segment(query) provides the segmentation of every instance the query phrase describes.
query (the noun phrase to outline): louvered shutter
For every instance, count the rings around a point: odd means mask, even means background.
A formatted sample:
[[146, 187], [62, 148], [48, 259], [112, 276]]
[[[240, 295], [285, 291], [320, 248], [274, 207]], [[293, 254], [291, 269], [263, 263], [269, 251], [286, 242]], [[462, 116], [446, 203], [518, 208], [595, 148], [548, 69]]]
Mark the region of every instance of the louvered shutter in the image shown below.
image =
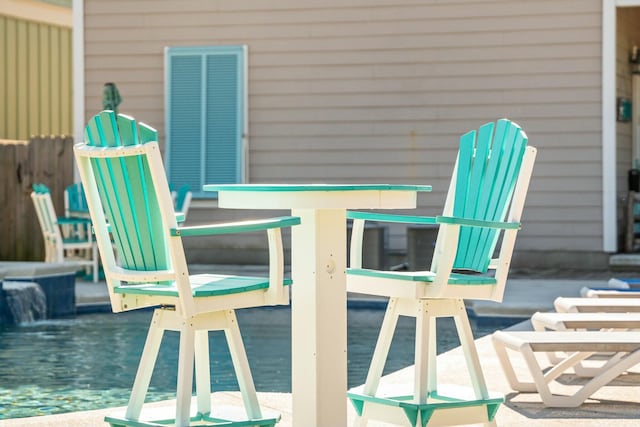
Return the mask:
[[241, 46], [219, 47], [185, 48], [168, 48], [166, 52], [167, 99], [166, 112], [166, 143], [165, 160], [169, 182], [175, 189], [187, 184], [195, 197], [211, 197], [211, 193], [202, 193], [202, 185], [206, 183], [240, 183], [244, 174], [243, 141], [245, 125], [244, 105], [245, 101], [245, 74], [246, 48]]

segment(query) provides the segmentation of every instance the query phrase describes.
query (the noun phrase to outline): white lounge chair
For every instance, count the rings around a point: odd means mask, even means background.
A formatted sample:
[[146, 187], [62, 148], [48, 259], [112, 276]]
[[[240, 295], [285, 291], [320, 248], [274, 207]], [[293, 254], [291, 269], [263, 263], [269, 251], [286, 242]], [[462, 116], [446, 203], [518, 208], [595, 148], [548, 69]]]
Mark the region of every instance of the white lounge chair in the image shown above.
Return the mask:
[[[588, 330], [603, 331], [626, 330], [640, 330], [640, 313], [586, 313], [574, 312], [568, 313], [546, 312], [536, 312], [530, 320], [535, 331], [563, 331]], [[573, 368], [577, 376], [592, 377], [597, 375], [598, 369], [578, 363]], [[550, 351], [547, 355], [551, 364], [558, 364], [566, 357], [566, 353], [557, 354]], [[609, 359], [615, 356], [610, 353], [599, 355], [598, 362], [604, 359]]]
[[585, 287], [580, 290], [580, 294], [582, 297], [593, 298], [640, 298], [640, 289], [624, 289], [602, 288], [589, 288]]
[[[545, 331], [497, 331], [492, 336], [494, 347], [511, 388], [521, 392], [538, 392], [545, 406], [552, 407], [577, 407], [602, 387], [606, 385], [632, 367], [640, 362], [640, 332], [620, 331], [571, 331], [567, 332]], [[550, 385], [558, 378], [579, 363], [595, 354], [605, 351], [616, 353], [616, 357], [611, 358], [599, 368], [593, 377], [572, 394], [564, 396], [553, 391]], [[535, 354], [538, 352], [569, 352], [569, 356], [545, 371]], [[518, 378], [508, 353], [510, 351], [519, 352], [524, 360], [531, 376], [531, 381], [524, 381]]]
[[640, 312], [640, 298], [592, 298], [570, 297], [558, 297], [554, 302], [554, 307], [557, 312], [604, 312], [609, 313], [620, 312], [624, 313], [629, 312]]
[[567, 313], [549, 312], [537, 312], [532, 316], [531, 320], [534, 330], [539, 331], [549, 330], [558, 331], [585, 330], [619, 330], [640, 329], [640, 312], [624, 313], [589, 313], [571, 312]]

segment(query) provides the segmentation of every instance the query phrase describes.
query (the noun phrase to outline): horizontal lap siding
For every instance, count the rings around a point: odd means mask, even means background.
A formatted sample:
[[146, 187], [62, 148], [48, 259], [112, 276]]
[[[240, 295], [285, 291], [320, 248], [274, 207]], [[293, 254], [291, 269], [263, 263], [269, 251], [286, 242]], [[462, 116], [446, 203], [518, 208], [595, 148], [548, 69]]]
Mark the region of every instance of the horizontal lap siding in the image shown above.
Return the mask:
[[[252, 182], [351, 182], [430, 183], [435, 192], [420, 198], [421, 213], [435, 214], [441, 209], [451, 173], [459, 135], [488, 121], [506, 116], [522, 125], [540, 151], [524, 216], [524, 226], [517, 248], [524, 250], [602, 250], [601, 161], [601, 0], [452, 0], [444, 2], [433, 0], [278, 0], [161, 1], [87, 0], [85, 6], [85, 26], [87, 118], [100, 109], [103, 82], [115, 81], [122, 95], [121, 110], [157, 127], [164, 139], [163, 50], [164, 46], [225, 45], [247, 44], [249, 48], [249, 106], [250, 178]], [[391, 245], [397, 248], [405, 244], [394, 230]]]

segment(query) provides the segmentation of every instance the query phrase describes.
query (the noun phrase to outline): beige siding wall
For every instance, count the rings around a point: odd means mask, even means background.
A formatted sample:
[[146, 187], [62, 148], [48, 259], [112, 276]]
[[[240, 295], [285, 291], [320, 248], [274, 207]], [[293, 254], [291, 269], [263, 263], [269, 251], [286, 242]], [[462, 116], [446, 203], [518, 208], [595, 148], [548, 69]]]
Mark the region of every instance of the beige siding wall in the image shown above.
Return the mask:
[[[357, 182], [430, 183], [435, 192], [420, 198], [421, 213], [437, 214], [441, 208], [454, 162], [458, 135], [485, 122], [506, 116], [522, 125], [540, 151], [524, 216], [524, 225], [517, 251], [602, 251], [601, 160], [601, 0], [333, 0], [286, 0], [270, 2], [256, 0], [110, 1], [88, 0], [85, 5], [86, 117], [101, 109], [102, 85], [109, 80], [117, 83], [123, 98], [120, 110], [156, 126], [164, 137], [163, 82], [163, 47], [168, 46], [219, 45], [249, 45], [249, 90], [250, 178], [252, 182]], [[392, 246], [400, 248], [405, 244], [396, 229], [392, 232]]]
[[[5, 15], [6, 11], [1, 10], [0, 18], [0, 138], [26, 140], [32, 135], [68, 135], [72, 133], [72, 45], [71, 28], [63, 26]], [[48, 13], [50, 8], [46, 7], [38, 13]], [[66, 13], [70, 17], [70, 12], [67, 8]]]

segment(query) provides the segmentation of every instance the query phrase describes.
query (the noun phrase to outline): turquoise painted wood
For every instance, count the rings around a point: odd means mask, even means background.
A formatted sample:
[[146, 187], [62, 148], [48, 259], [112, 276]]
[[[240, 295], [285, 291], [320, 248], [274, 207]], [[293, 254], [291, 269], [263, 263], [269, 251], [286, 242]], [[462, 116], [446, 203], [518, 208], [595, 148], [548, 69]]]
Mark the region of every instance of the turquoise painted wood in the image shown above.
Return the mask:
[[65, 190], [64, 196], [65, 206], [65, 216], [69, 217], [70, 216], [80, 213], [88, 215], [88, 207], [82, 184], [78, 183], [75, 183], [68, 186]]
[[[194, 283], [192, 287], [192, 294], [195, 298], [227, 295], [256, 290], [266, 290], [269, 286], [269, 282], [268, 278], [262, 277], [250, 277], [219, 275], [209, 274], [207, 278], [200, 283]], [[146, 284], [123, 286], [115, 288], [115, 293], [134, 295], [152, 295], [159, 296], [178, 297], [179, 293], [177, 287], [173, 284], [168, 285], [162, 284], [148, 283]], [[283, 285], [287, 286], [292, 284], [291, 279], [284, 279]]]
[[[156, 130], [125, 115], [116, 115], [111, 111], [103, 111], [89, 120], [85, 132], [85, 143], [76, 144], [74, 150], [98, 242], [103, 253], [104, 271], [113, 311], [117, 312], [153, 307], [154, 312], [127, 408], [122, 414], [109, 415], [104, 420], [115, 426], [148, 426], [169, 425], [185, 427], [195, 423], [200, 426], [273, 426], [280, 418], [279, 414], [264, 414], [258, 402], [235, 313], [236, 309], [269, 305], [288, 304], [290, 279], [284, 279], [284, 256], [280, 228], [298, 225], [300, 218], [290, 216], [238, 222], [187, 227], [179, 225], [161, 158]], [[253, 277], [222, 275], [214, 273], [190, 275], [182, 241], [184, 237], [238, 233], [264, 231], [269, 249], [269, 273], [267, 277]], [[245, 415], [229, 418], [212, 416], [211, 374], [209, 364], [208, 331], [224, 331], [241, 392]], [[168, 407], [145, 412], [143, 408], [163, 335], [166, 330], [178, 331], [180, 335], [175, 403], [169, 402]], [[191, 417], [190, 412], [194, 376], [196, 393], [197, 418]]]
[[[527, 142], [527, 137], [517, 125], [503, 118], [496, 123], [489, 123], [482, 126], [477, 131], [473, 130], [461, 137], [456, 181], [455, 200], [453, 212], [455, 217], [499, 222], [505, 219], [519, 173], [523, 155]], [[487, 272], [497, 241], [498, 230], [494, 229], [461, 227], [458, 250], [453, 268]]]
[[[161, 219], [159, 215], [160, 209], [146, 159], [142, 154], [128, 158], [115, 158], [93, 159], [102, 201], [111, 230], [116, 249], [121, 258], [123, 268], [140, 271], [151, 270], [164, 270], [170, 267], [166, 248], [168, 244], [166, 240]], [[91, 119], [86, 128], [85, 139], [90, 146], [103, 147], [131, 146], [157, 140], [157, 131], [143, 124], [139, 127], [132, 118], [120, 115], [117, 120], [114, 114], [109, 112], [102, 112]]]
[[277, 191], [302, 192], [317, 191], [322, 192], [360, 190], [383, 191], [394, 190], [427, 192], [431, 191], [431, 185], [403, 185], [381, 184], [251, 184], [247, 185], [239, 184], [208, 184], [203, 186], [204, 191], [230, 191], [247, 192], [258, 191], [262, 192]]
[[[406, 272], [402, 274], [398, 274], [393, 271], [386, 271], [362, 269], [354, 269], [348, 273], [354, 276], [359, 276], [375, 278], [385, 278], [402, 281], [431, 283], [436, 279], [436, 274], [430, 271], [424, 272]], [[475, 276], [467, 274], [455, 273], [451, 273], [448, 278], [448, 283], [453, 285], [457, 284], [462, 285], [496, 285], [496, 278], [481, 275]]]
[[466, 400], [453, 397], [443, 396], [433, 392], [426, 403], [416, 404], [412, 402], [413, 396], [393, 396], [385, 397], [367, 396], [356, 393], [347, 393], [358, 415], [362, 416], [365, 404], [368, 403], [400, 408], [403, 412], [409, 425], [413, 427], [426, 427], [434, 413], [439, 410], [449, 410], [480, 406], [486, 408], [487, 416], [488, 420], [493, 420], [499, 407], [504, 401], [504, 396], [493, 396], [486, 399]]
[[[488, 123], [461, 136], [457, 160], [442, 215], [431, 217], [365, 212], [348, 212], [347, 217], [353, 220], [350, 267], [347, 276], [347, 291], [388, 297], [389, 301], [365, 384], [347, 393], [359, 416], [357, 426], [364, 427], [371, 418], [410, 426], [473, 424], [495, 425], [494, 418], [504, 397], [488, 391], [465, 308], [464, 299], [502, 301], [516, 237], [521, 227], [520, 220], [536, 155], [536, 148], [528, 146], [528, 138], [517, 124], [503, 118], [495, 123]], [[361, 251], [365, 221], [439, 226], [430, 271], [392, 271], [363, 269]], [[398, 318], [402, 316], [416, 317], [415, 352], [415, 369], [412, 393], [401, 396], [379, 384]], [[453, 318], [465, 359], [469, 388], [439, 384], [436, 366], [437, 319], [442, 317]], [[495, 251], [499, 241], [501, 251]], [[452, 390], [445, 394], [442, 389]]]

